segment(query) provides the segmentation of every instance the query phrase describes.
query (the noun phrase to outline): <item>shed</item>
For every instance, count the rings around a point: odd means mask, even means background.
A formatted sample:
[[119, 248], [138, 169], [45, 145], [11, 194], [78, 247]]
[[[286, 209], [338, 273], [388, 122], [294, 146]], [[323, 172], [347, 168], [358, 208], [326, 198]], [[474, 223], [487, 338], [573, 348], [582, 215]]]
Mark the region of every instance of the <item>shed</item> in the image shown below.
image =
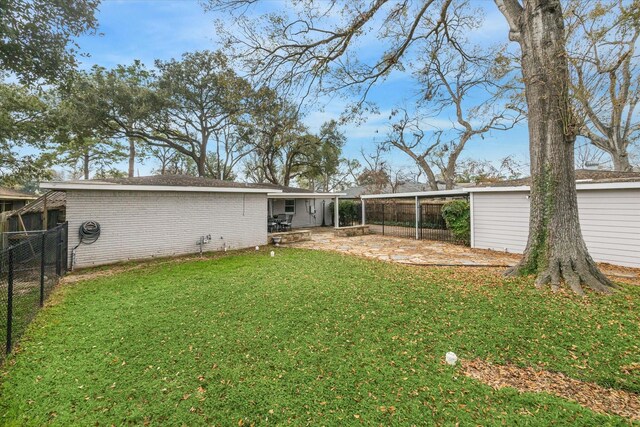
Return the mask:
[[[219, 180], [184, 176], [160, 176], [42, 183], [40, 188], [66, 192], [66, 216], [69, 226], [69, 245], [73, 266], [78, 268], [129, 260], [178, 255], [207, 251], [243, 248], [266, 244], [267, 193], [279, 193], [276, 189]], [[99, 239], [91, 244], [82, 244], [79, 232], [81, 225], [88, 220], [98, 222], [101, 230]]]
[[[576, 174], [577, 179], [576, 183], [580, 223], [583, 237], [591, 255], [596, 261], [632, 267], [640, 267], [640, 173], [578, 170]], [[529, 215], [529, 179], [524, 179], [495, 184], [491, 187], [477, 188], [470, 189], [471, 213], [471, 247], [519, 253], [524, 251], [528, 237]]]

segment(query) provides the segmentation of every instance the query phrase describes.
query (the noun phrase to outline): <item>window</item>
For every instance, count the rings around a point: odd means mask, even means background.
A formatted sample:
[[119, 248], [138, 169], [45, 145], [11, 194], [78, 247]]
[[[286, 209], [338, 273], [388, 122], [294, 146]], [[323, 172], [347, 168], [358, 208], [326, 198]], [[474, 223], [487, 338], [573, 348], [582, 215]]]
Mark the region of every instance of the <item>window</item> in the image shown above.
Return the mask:
[[295, 200], [293, 199], [286, 199], [284, 202], [284, 210], [285, 214], [295, 214]]

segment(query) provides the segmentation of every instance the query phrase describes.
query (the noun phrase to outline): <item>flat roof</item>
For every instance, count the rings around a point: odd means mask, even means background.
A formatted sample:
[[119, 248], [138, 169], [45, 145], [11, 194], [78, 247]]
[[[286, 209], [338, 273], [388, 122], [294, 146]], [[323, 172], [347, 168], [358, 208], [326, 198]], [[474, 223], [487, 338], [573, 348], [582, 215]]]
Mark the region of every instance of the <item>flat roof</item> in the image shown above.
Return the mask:
[[[526, 185], [520, 185], [518, 186], [475, 187], [460, 189], [436, 191], [431, 191], [404, 193], [362, 195], [361, 199], [385, 199], [398, 198], [421, 197], [443, 197], [458, 196], [473, 193], [517, 192], [526, 192], [530, 191], [530, 186]], [[577, 191], [599, 190], [628, 189], [640, 189], [640, 181], [618, 181], [614, 182], [576, 182], [576, 187]]]
[[469, 193], [469, 189], [456, 189], [452, 190], [437, 190], [416, 192], [398, 193], [377, 194], [365, 195], [359, 196], [363, 199], [372, 199], [395, 198], [418, 197], [444, 197], [461, 195], [465, 195]]

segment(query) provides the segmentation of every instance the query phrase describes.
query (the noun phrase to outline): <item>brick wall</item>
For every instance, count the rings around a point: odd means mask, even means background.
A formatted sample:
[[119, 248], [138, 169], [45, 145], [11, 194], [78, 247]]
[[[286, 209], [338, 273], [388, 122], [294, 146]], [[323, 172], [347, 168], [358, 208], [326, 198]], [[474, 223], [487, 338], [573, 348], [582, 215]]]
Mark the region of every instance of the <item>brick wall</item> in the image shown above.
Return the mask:
[[104, 264], [135, 259], [196, 253], [200, 250], [196, 243], [201, 236], [211, 234], [212, 241], [203, 247], [205, 251], [222, 250], [225, 244], [230, 250], [267, 244], [267, 203], [265, 194], [175, 192], [113, 191], [68, 190], [67, 195], [67, 219], [69, 223], [69, 246], [70, 250], [79, 243], [78, 229], [84, 221], [93, 220], [101, 224], [101, 235], [98, 241], [91, 245], [81, 244], [76, 251], [75, 268]]

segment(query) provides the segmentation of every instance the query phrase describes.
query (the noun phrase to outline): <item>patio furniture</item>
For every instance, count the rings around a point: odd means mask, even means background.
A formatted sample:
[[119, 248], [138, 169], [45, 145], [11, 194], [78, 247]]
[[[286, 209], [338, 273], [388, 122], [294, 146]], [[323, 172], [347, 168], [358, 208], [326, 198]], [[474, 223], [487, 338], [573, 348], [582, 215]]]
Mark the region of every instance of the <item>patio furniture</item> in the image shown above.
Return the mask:
[[280, 222], [280, 227], [281, 225], [282, 230], [286, 231], [290, 231], [292, 226], [292, 219], [293, 215], [286, 214], [284, 220]]

